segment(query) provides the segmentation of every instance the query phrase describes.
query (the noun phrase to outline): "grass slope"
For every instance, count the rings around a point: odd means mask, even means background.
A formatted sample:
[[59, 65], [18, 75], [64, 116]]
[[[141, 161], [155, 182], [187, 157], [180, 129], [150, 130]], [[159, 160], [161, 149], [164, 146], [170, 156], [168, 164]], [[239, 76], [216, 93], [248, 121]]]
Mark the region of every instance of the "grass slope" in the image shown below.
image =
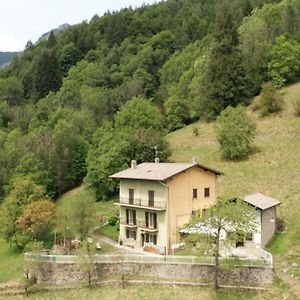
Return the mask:
[[1, 237], [0, 242], [0, 283], [11, 281], [15, 282], [20, 280], [22, 278], [23, 272], [23, 253], [21, 252], [17, 249], [13, 247], [10, 247], [8, 243], [4, 240]]
[[[282, 203], [278, 210], [278, 214], [285, 222], [287, 227], [286, 232], [277, 236], [269, 248], [275, 255], [277, 268], [288, 268], [288, 270], [297, 274], [297, 270], [291, 270], [292, 262], [300, 263], [300, 214], [299, 205], [300, 189], [299, 185], [300, 181], [300, 118], [296, 118], [293, 113], [293, 100], [300, 95], [300, 82], [281, 90], [284, 100], [284, 109], [280, 114], [262, 118], [256, 114], [249, 111], [249, 115], [254, 119], [257, 125], [257, 135], [255, 141], [255, 152], [246, 159], [236, 162], [225, 161], [221, 158], [215, 134], [215, 123], [196, 123], [168, 135], [167, 139], [172, 150], [171, 161], [186, 162], [191, 161], [194, 156], [199, 162], [224, 172], [225, 176], [220, 177], [218, 184], [218, 190], [219, 196], [228, 197], [258, 192], [264, 193], [281, 201]], [[196, 126], [200, 135], [194, 136], [193, 131]]]

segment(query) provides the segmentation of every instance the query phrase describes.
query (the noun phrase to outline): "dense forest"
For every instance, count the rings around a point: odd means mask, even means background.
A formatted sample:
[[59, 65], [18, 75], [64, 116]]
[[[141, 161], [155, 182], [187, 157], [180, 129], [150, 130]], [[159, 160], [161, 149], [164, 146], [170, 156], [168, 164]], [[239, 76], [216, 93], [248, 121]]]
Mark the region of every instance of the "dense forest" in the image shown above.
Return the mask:
[[264, 82], [273, 81], [278, 88], [300, 78], [300, 0], [234, 0], [230, 1], [212, 0], [169, 0], [149, 6], [145, 5], [135, 10], [129, 8], [116, 12], [109, 12], [101, 17], [95, 15], [90, 21], [75, 25], [57, 34], [51, 33], [47, 39], [35, 45], [29, 41], [22, 53], [15, 57], [10, 66], [0, 71], [0, 199], [5, 198], [19, 178], [29, 178], [46, 189], [49, 196], [53, 198], [83, 182], [95, 191], [98, 201], [116, 192], [116, 184], [108, 178], [109, 175], [129, 165], [130, 160], [150, 161], [154, 159], [154, 146], [158, 147], [161, 160], [168, 160], [168, 148], [163, 138], [166, 133], [182, 127], [198, 119], [206, 121], [215, 119], [227, 106], [248, 105], [253, 97], [258, 94]]

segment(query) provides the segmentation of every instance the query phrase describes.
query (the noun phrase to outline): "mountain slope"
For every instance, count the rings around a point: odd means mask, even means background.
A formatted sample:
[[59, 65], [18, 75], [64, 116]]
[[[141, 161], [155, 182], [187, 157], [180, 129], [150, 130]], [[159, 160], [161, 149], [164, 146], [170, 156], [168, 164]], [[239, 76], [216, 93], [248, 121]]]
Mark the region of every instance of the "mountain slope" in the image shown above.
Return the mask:
[[[172, 151], [171, 160], [176, 161], [191, 161], [194, 156], [202, 163], [226, 173], [219, 180], [218, 186], [219, 190], [219, 196], [230, 197], [236, 195], [243, 195], [260, 191], [281, 201], [282, 203], [278, 210], [278, 215], [286, 225], [286, 232], [277, 236], [272, 244], [270, 249], [275, 255], [278, 271], [284, 269], [300, 280], [300, 270], [296, 265], [292, 266], [292, 262], [300, 263], [300, 217], [299, 202], [300, 190], [299, 186], [300, 154], [300, 118], [296, 118], [293, 114], [293, 100], [300, 95], [300, 82], [281, 90], [285, 102], [283, 112], [275, 116], [266, 117], [262, 119], [248, 111], [257, 124], [257, 135], [255, 141], [256, 151], [246, 159], [238, 162], [225, 161], [221, 159], [215, 134], [215, 123], [196, 123], [172, 133], [166, 136]], [[193, 136], [194, 127], [198, 127], [199, 135]]]

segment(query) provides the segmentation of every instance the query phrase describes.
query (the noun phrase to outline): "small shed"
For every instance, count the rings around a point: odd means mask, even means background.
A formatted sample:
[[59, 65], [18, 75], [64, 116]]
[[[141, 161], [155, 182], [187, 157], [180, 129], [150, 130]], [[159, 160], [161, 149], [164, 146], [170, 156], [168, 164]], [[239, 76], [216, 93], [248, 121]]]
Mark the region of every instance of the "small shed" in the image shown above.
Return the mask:
[[270, 240], [274, 234], [276, 230], [276, 210], [277, 206], [281, 204], [281, 202], [275, 199], [265, 195], [261, 193], [256, 193], [254, 194], [247, 195], [243, 197], [243, 200], [253, 206], [257, 209], [258, 217], [258, 226], [257, 231], [253, 233], [252, 240], [255, 244], [259, 245], [263, 249]]

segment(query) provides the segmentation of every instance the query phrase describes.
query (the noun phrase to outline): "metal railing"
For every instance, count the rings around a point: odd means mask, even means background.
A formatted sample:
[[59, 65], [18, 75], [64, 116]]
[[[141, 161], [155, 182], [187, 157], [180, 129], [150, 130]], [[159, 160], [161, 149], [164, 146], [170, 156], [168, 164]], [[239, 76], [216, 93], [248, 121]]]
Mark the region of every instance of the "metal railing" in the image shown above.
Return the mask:
[[[110, 255], [95, 255], [93, 261], [96, 263], [120, 263], [124, 262], [137, 263], [155, 263], [164, 264], [162, 263], [171, 264], [181, 264], [204, 265], [214, 265], [214, 257], [204, 256], [184, 256], [162, 255], [126, 254], [112, 254]], [[37, 260], [37, 258], [40, 262], [57, 263], [75, 263], [79, 261], [77, 256], [73, 255], [38, 255], [30, 253], [25, 253], [25, 260]], [[243, 266], [264, 266], [267, 264], [260, 260], [238, 259], [238, 265]], [[221, 258], [221, 260], [226, 260], [230, 261], [230, 258]]]
[[121, 197], [119, 200], [119, 203], [122, 204], [138, 206], [150, 208], [161, 209], [166, 209], [166, 201], [161, 201], [155, 200], [151, 202], [151, 201], [144, 199], [136, 198], [132, 199], [126, 198]]

